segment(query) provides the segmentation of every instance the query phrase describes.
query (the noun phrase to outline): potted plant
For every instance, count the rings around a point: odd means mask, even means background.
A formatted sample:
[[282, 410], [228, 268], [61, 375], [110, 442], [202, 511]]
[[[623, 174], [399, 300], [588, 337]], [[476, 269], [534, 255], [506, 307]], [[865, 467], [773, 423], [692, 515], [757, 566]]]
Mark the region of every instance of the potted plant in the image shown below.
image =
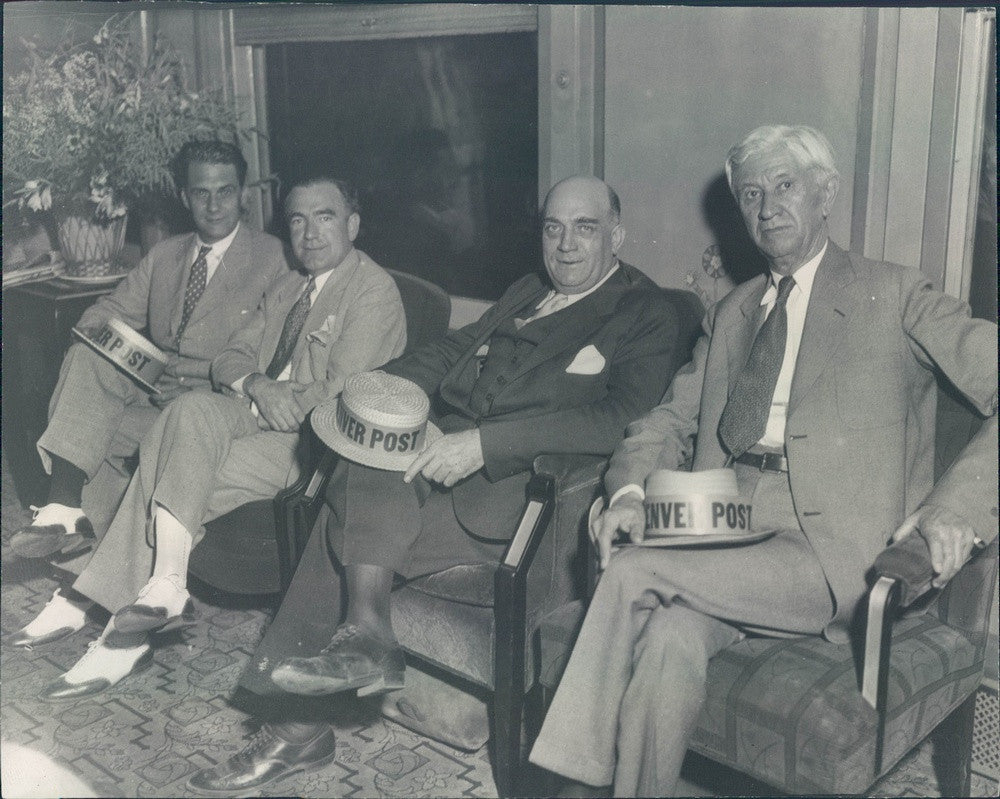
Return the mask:
[[130, 208], [155, 207], [157, 199], [177, 196], [169, 163], [186, 140], [194, 138], [221, 138], [235, 141], [239, 136], [236, 110], [217, 93], [189, 91], [183, 63], [167, 42], [157, 37], [146, 55], [132, 35], [131, 14], [111, 16], [88, 42], [61, 44], [50, 52], [41, 52], [37, 45], [27, 41], [28, 63], [23, 70], [4, 79], [3, 128], [4, 207], [14, 206], [25, 211], [52, 215], [69, 275], [94, 276], [113, 274], [125, 268], [115, 261], [124, 241], [127, 212]]

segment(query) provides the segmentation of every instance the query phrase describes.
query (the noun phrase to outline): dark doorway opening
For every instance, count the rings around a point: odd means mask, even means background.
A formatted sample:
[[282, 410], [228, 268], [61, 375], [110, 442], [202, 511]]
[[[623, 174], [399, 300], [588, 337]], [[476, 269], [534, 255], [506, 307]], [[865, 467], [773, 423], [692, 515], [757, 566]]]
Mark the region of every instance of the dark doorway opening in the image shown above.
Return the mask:
[[537, 225], [538, 144], [537, 121], [537, 37], [532, 32], [400, 39], [270, 45], [266, 49], [269, 130], [272, 168], [285, 184], [318, 168], [354, 182], [362, 197], [362, 227], [356, 244], [382, 265], [430, 279], [452, 294], [495, 300], [509, 283], [538, 267]]

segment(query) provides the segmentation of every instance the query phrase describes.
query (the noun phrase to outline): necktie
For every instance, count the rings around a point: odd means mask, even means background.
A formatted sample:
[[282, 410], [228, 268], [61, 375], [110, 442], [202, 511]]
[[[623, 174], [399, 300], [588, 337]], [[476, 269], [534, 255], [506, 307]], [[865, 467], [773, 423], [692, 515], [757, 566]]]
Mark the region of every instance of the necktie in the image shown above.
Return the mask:
[[738, 457], [752, 447], [764, 435], [777, 380], [782, 365], [787, 337], [787, 299], [795, 284], [792, 276], [785, 276], [779, 281], [778, 294], [774, 308], [759, 330], [754, 342], [747, 362], [739, 376], [721, 416], [718, 430], [720, 438], [733, 457]]
[[202, 245], [190, 270], [184, 297], [181, 322], [175, 339], [179, 341], [187, 325], [191, 315], [207, 284], [207, 255], [211, 250], [212, 246]]
[[277, 378], [287, 365], [290, 360], [299, 336], [311, 306], [311, 295], [315, 286], [315, 278], [310, 275], [300, 296], [290, 310], [285, 320], [277, 347], [271, 361], [266, 370], [266, 376], [272, 380]]
[[515, 325], [519, 328], [528, 323], [552, 314], [566, 306], [569, 300], [569, 295], [552, 292], [543, 302], [529, 318], [522, 320], [515, 319]]

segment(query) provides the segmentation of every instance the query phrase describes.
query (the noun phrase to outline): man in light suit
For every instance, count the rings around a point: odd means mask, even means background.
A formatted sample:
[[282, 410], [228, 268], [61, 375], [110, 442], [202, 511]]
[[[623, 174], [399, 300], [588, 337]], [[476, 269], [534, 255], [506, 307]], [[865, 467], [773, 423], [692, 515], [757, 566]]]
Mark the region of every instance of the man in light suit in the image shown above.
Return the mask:
[[298, 476], [297, 452], [301, 423], [316, 404], [339, 393], [350, 374], [373, 369], [404, 350], [406, 336], [405, 315], [394, 279], [352, 245], [360, 224], [356, 194], [345, 182], [320, 176], [293, 187], [285, 204], [293, 251], [303, 271], [279, 276], [268, 289], [260, 306], [212, 363], [212, 381], [222, 393], [192, 392], [178, 398], [152, 426], [139, 446], [139, 466], [105, 538], [74, 585], [74, 589], [115, 613], [101, 637], [69, 671], [42, 691], [42, 698], [50, 701], [88, 696], [114, 684], [150, 661], [152, 652], [146, 634], [190, 619], [193, 608], [186, 585], [189, 554], [205, 532], [201, 524], [249, 501], [270, 498]]
[[[81, 316], [78, 328], [94, 332], [113, 317], [142, 332], [169, 358], [167, 368], [154, 384], [158, 392], [151, 394], [81, 342], [73, 344], [67, 353], [49, 407], [49, 423], [37, 445], [44, 466], [52, 475], [47, 504], [37, 509], [32, 523], [12, 536], [11, 548], [22, 557], [44, 557], [59, 552], [89, 551], [93, 539], [102, 537], [130, 479], [124, 460], [134, 456], [142, 436], [171, 402], [192, 389], [209, 387], [209, 365], [258, 305], [268, 284], [289, 270], [280, 241], [240, 222], [247, 164], [237, 146], [220, 141], [191, 141], [181, 148], [174, 165], [182, 202], [191, 212], [196, 232], [172, 237], [154, 246], [113, 292], [99, 300]], [[87, 601], [69, 591], [58, 589], [46, 610], [9, 640], [16, 646], [38, 646], [82, 629]], [[78, 573], [87, 560], [84, 555], [61, 565]]]
[[[243, 677], [242, 686], [261, 693], [276, 693], [276, 687], [313, 694], [358, 688], [364, 695], [399, 687], [404, 679], [402, 657], [389, 619], [389, 596], [395, 574], [408, 579], [462, 563], [497, 562], [516, 526], [533, 458], [545, 451], [610, 454], [630, 420], [654, 404], [688, 352], [681, 319], [686, 312], [638, 270], [619, 261], [616, 254], [624, 239], [618, 195], [594, 177], [573, 177], [554, 185], [545, 201], [541, 243], [549, 285], [533, 274], [516, 282], [480, 320], [385, 366], [385, 371], [417, 382], [440, 409], [434, 420], [445, 434], [422, 451], [403, 475], [340, 461], [327, 493], [330, 522], [316, 527], [283, 604]], [[298, 715], [263, 727], [260, 742], [217, 766], [194, 775], [188, 786], [195, 792], [256, 790], [293, 771], [326, 763], [335, 755], [335, 738], [327, 722], [314, 723]], [[343, 564], [348, 601], [342, 625], [338, 561]], [[269, 665], [298, 652], [320, 652], [319, 656], [289, 659], [272, 672]]]
[[[532, 762], [577, 781], [583, 795], [671, 796], [689, 737], [703, 705], [708, 658], [749, 631], [774, 635], [818, 635], [844, 642], [853, 613], [866, 589], [864, 574], [890, 539], [920, 534], [928, 543], [938, 585], [943, 585], [975, 550], [997, 534], [997, 419], [996, 325], [969, 317], [968, 305], [932, 289], [919, 271], [846, 253], [829, 240], [826, 220], [837, 192], [838, 178], [829, 145], [821, 134], [808, 127], [764, 126], [729, 151], [726, 174], [751, 236], [770, 264], [770, 271], [737, 288], [710, 310], [692, 362], [676, 376], [661, 405], [633, 424], [613, 457], [605, 480], [611, 504], [591, 529], [604, 570], [566, 670], [531, 755]], [[693, 450], [695, 471], [733, 466], [743, 499], [752, 502], [755, 529], [777, 531], [766, 541], [728, 549], [625, 548], [610, 555], [612, 538], [624, 531], [636, 542], [644, 537], [643, 482], [651, 470], [680, 468]], [[936, 370], [944, 374], [988, 420], [936, 486], [932, 480]]]

